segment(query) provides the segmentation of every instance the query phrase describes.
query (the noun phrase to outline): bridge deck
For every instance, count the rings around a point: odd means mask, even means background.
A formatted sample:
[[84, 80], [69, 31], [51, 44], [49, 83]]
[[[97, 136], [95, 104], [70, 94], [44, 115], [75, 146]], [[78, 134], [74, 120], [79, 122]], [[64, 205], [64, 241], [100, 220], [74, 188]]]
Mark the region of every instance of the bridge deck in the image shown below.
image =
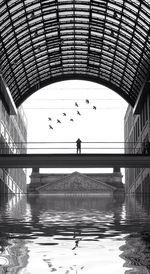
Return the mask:
[[37, 167], [44, 168], [99, 168], [122, 167], [135, 168], [139, 167], [143, 168], [150, 167], [150, 155], [132, 154], [83, 154], [79, 155], [75, 154], [19, 154], [12, 155], [0, 154], [0, 168], [33, 168]]

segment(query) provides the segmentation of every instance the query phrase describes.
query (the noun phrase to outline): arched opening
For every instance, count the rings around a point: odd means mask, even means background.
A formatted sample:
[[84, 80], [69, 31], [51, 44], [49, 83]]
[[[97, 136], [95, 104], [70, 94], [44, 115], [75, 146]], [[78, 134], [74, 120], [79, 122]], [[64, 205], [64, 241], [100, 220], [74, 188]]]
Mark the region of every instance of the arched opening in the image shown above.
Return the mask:
[[[122, 97], [104, 86], [88, 81], [71, 80], [53, 84], [35, 93], [26, 100], [23, 105], [28, 118], [28, 142], [46, 142], [46, 144], [36, 144], [34, 145], [43, 148], [43, 153], [70, 153], [68, 152], [76, 153], [76, 141], [78, 137], [83, 141], [82, 150], [83, 153], [114, 153], [123, 152], [124, 144], [124, 117], [127, 106], [126, 101], [122, 99]], [[93, 169], [93, 171], [110, 172], [112, 172], [112, 169]], [[49, 142], [73, 142], [70, 144], [52, 144], [47, 144]], [[79, 169], [68, 169], [64, 172], [72, 172]], [[63, 172], [59, 169], [54, 169], [50, 172]], [[49, 146], [49, 150], [44, 150], [44, 146], [47, 147]], [[82, 169], [83, 173], [88, 171], [84, 169]], [[56, 147], [61, 148], [61, 149], [53, 149]], [[33, 143], [28, 146], [33, 147]], [[78, 111], [81, 115], [77, 115]], [[57, 123], [58, 119], [61, 123]], [[37, 152], [40, 152], [37, 147]]]
[[[53, 84], [36, 92], [23, 103], [24, 108], [29, 118], [29, 130], [33, 132], [33, 128], [36, 128], [36, 133], [30, 135], [30, 141], [47, 141], [52, 138], [56, 140], [63, 138], [64, 139], [75, 139], [80, 135], [81, 138], [88, 139], [97, 139], [109, 141], [115, 141], [119, 133], [118, 119], [123, 117], [127, 104], [121, 97], [109, 89], [101, 85], [85, 81], [72, 80], [70, 81], [65, 81]], [[54, 127], [51, 131], [48, 126], [50, 124]], [[61, 124], [57, 123], [57, 119], [61, 120]], [[119, 117], [118, 113], [122, 113], [122, 117]], [[76, 114], [78, 110], [81, 115]], [[123, 124], [122, 126], [122, 137], [123, 135]], [[89, 102], [85, 102], [88, 98]], [[72, 123], [69, 119], [73, 119]], [[32, 127], [30, 125], [32, 119]], [[47, 119], [50, 117], [51, 121]], [[77, 107], [75, 103], [78, 103]], [[93, 108], [95, 105], [96, 109]], [[71, 131], [69, 131], [71, 126]]]

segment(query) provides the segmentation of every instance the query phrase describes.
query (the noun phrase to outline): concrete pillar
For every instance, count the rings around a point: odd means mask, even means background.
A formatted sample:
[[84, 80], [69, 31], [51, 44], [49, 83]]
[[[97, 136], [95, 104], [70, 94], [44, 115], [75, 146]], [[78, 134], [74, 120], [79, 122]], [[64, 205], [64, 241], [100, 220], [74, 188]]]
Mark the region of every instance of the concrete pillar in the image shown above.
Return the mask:
[[120, 167], [114, 167], [113, 170], [114, 174], [115, 172], [119, 172], [120, 174], [121, 170], [120, 172]]
[[39, 173], [39, 168], [32, 168], [32, 173]]
[[32, 168], [32, 172], [30, 176], [30, 180], [31, 178], [30, 184], [28, 184], [27, 188], [27, 192], [30, 193], [34, 192], [33, 193], [37, 192], [36, 191], [36, 188], [40, 186], [40, 177], [39, 168]]

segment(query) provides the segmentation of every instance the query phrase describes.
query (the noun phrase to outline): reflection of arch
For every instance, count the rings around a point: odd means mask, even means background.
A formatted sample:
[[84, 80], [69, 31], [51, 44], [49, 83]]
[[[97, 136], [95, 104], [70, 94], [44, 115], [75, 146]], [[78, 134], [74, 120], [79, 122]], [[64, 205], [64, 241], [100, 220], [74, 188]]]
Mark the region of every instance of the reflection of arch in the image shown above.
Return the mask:
[[106, 85], [118, 93], [133, 107], [147, 76], [150, 66], [150, 49], [149, 30], [150, 8], [148, 1], [112, 1], [94, 0], [88, 1], [73, 0], [31, 1], [15, 0], [13, 1], [1, 1], [0, 7], [1, 17], [0, 21], [1, 27], [1, 71], [16, 104], [18, 106], [33, 93], [42, 87], [54, 82], [67, 79], [76, 79], [89, 80]]

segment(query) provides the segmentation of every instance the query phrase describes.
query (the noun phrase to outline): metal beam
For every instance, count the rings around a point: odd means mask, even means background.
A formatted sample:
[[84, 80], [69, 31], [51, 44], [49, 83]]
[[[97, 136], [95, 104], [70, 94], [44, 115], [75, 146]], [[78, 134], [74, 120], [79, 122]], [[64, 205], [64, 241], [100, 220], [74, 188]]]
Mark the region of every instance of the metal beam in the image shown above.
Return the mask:
[[83, 0], [85, 1], [66, 0], [62, 1], [54, 0], [25, 1], [21, 0], [6, 1], [2, 0], [0, 4], [1, 23], [0, 42], [1, 56], [0, 60], [1, 71], [17, 107], [21, 105], [25, 99], [42, 87], [51, 83], [60, 81], [61, 77], [64, 81], [69, 74], [70, 79], [80, 79], [84, 80], [85, 76], [89, 80], [104, 84], [112, 89], [124, 98], [132, 106], [134, 106], [145, 78], [150, 69], [150, 29], [149, 25], [150, 9], [148, 1], [137, 1], [125, 0], [119, 1], [105, 0]]
[[13, 99], [10, 91], [1, 73], [0, 75], [0, 93], [3, 97], [6, 103], [9, 110], [10, 115], [16, 115], [17, 113], [17, 109], [15, 103]]
[[142, 108], [142, 106], [145, 100], [147, 95], [147, 91], [149, 88], [149, 84], [148, 80], [150, 79], [150, 72], [149, 72], [142, 86], [136, 101], [133, 109], [133, 113], [136, 114], [140, 114], [140, 112]]
[[45, 168], [103, 168], [118, 167], [135, 168], [139, 167], [144, 168], [150, 168], [150, 155], [120, 154], [80, 154], [82, 155], [74, 154], [24, 154], [8, 155], [0, 155], [0, 168], [38, 168], [36, 167]]

